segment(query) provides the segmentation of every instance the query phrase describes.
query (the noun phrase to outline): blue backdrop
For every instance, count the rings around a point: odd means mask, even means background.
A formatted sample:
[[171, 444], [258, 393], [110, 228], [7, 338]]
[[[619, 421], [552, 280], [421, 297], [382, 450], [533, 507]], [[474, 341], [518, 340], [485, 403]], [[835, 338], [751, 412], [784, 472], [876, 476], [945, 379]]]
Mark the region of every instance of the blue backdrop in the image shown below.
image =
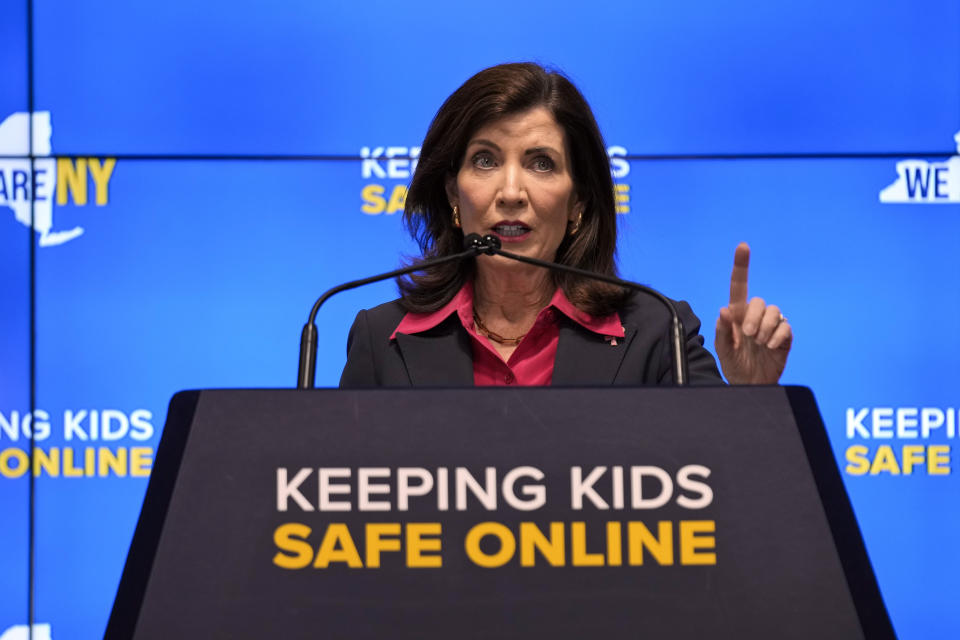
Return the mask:
[[[491, 2], [472, 10], [441, 3], [99, 3], [94, 7], [33, 0], [32, 78], [28, 75], [27, 2], [7, 3], [0, 25], [0, 287], [0, 566], [0, 632], [27, 622], [27, 468], [31, 330], [35, 331], [36, 443], [45, 461], [36, 478], [36, 623], [50, 624], [54, 638], [97, 638], [104, 630], [171, 394], [183, 388], [293, 386], [299, 330], [316, 295], [335, 283], [395, 267], [413, 248], [396, 213], [419, 145], [437, 106], [468, 76], [491, 63], [530, 59], [564, 68], [591, 101], [607, 140], [620, 196], [620, 272], [692, 303], [710, 348], [716, 313], [726, 302], [734, 246], [742, 239], [752, 243], [751, 292], [783, 306], [798, 336], [783, 380], [814, 388], [896, 630], [901, 638], [960, 637], [960, 561], [952, 538], [960, 526], [957, 437], [960, 273], [955, 256], [960, 224], [960, 6], [954, 0], [909, 1], [674, 3]], [[395, 297], [394, 285], [384, 284], [336, 297], [321, 311], [318, 385], [335, 385], [345, 358], [346, 333], [356, 311]], [[946, 460], [904, 472], [903, 446]], [[846, 458], [856, 445], [880, 460], [865, 474]], [[37, 316], [29, 318], [31, 268]], [[34, 147], [27, 148], [31, 109]]]

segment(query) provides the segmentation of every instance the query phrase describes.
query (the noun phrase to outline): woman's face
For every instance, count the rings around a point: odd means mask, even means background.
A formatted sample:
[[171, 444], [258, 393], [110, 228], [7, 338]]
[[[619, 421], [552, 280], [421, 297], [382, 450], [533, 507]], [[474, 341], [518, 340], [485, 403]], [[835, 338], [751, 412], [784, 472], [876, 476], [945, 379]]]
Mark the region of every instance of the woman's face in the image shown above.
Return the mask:
[[527, 256], [552, 261], [567, 231], [569, 223], [577, 219], [582, 207], [576, 197], [564, 131], [545, 107], [537, 107], [527, 111], [507, 116], [480, 128], [469, 140], [463, 162], [456, 176], [447, 183], [447, 192], [451, 205], [458, 205], [463, 233], [493, 234], [500, 238], [506, 250]]

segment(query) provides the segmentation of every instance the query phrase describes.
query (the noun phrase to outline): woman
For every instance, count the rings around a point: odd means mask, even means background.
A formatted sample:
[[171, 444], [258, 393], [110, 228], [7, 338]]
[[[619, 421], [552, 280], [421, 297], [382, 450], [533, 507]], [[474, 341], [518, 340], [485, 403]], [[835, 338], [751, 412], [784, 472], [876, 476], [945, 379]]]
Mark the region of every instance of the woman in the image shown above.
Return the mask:
[[[672, 378], [668, 313], [658, 301], [600, 282], [552, 272], [497, 256], [486, 256], [433, 268], [400, 281], [401, 299], [359, 313], [350, 332], [347, 362], [341, 380], [341, 387], [402, 386], [671, 384]], [[448, 98], [431, 123], [406, 200], [404, 220], [426, 259], [461, 252], [465, 233], [496, 234], [509, 251], [615, 276], [616, 227], [614, 189], [604, 142], [588, 104], [568, 79], [533, 63], [494, 66], [473, 76]], [[723, 372], [730, 383], [777, 383], [792, 342], [792, 330], [777, 308], [756, 297], [747, 303], [748, 246], [737, 247], [728, 307], [718, 317], [716, 345]], [[677, 304], [686, 328], [691, 383], [723, 383], [712, 356], [703, 348], [699, 321], [685, 302]]]

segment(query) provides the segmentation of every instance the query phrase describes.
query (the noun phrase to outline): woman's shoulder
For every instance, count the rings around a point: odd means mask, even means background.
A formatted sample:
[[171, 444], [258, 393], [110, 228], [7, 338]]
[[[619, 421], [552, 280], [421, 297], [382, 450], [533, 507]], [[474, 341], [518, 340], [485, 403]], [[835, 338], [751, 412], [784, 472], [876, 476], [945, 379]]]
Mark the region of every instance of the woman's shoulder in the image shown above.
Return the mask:
[[[643, 326], [654, 323], [666, 322], [670, 320], [671, 315], [665, 304], [660, 300], [649, 294], [635, 290], [626, 300], [618, 312], [622, 321]], [[687, 301], [668, 298], [673, 303], [685, 324], [691, 321], [696, 321], [699, 325], [699, 320], [693, 312]]]
[[362, 316], [369, 327], [373, 332], [387, 331], [392, 332], [399, 324], [407, 312], [400, 299], [398, 299], [367, 309], [361, 310], [357, 315], [358, 320]]

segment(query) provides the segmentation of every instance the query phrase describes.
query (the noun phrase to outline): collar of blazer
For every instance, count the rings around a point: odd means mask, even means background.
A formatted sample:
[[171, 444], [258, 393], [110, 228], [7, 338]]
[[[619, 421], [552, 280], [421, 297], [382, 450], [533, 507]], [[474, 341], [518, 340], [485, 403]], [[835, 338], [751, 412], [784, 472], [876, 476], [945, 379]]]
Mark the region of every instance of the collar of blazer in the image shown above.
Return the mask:
[[[471, 339], [454, 314], [430, 331], [418, 334], [397, 334], [395, 339], [410, 378], [411, 385], [417, 387], [468, 387], [473, 385], [473, 371]], [[606, 386], [613, 383], [626, 353], [637, 331], [636, 326], [624, 323], [625, 336], [613, 345], [602, 336], [587, 330], [565, 317], [560, 316], [558, 345], [552, 380], [553, 386]]]

